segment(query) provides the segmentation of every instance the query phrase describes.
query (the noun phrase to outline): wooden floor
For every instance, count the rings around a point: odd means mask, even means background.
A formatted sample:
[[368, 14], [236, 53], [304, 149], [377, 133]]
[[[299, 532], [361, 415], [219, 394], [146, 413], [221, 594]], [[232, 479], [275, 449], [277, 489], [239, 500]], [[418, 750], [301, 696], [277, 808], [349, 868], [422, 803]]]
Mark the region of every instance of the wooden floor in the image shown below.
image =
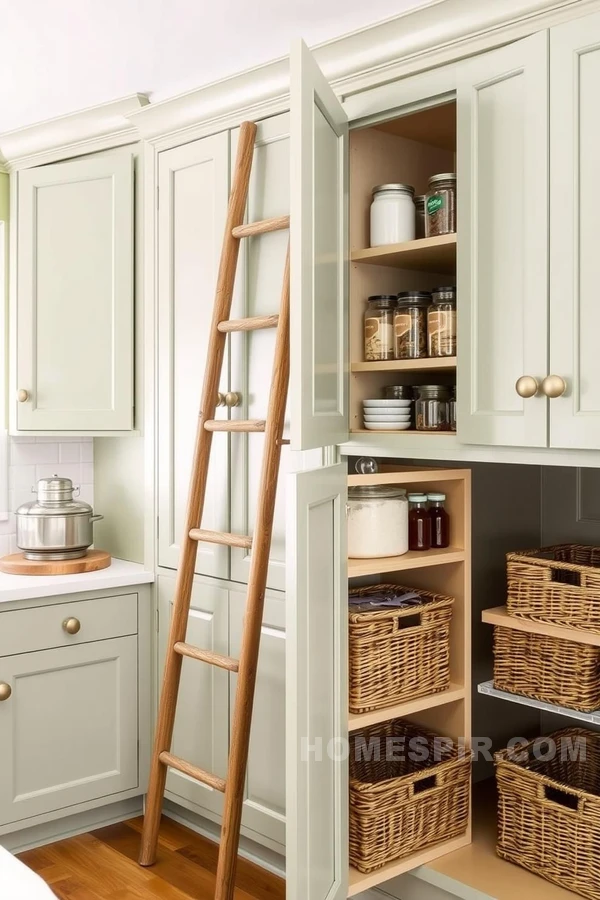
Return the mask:
[[[214, 900], [214, 876], [217, 860], [217, 845], [163, 816], [156, 864], [149, 868], [139, 867], [137, 861], [142, 821], [141, 817], [19, 854], [19, 858], [45, 880], [60, 900], [207, 900]], [[250, 863], [239, 859], [235, 900], [285, 900], [285, 881]]]

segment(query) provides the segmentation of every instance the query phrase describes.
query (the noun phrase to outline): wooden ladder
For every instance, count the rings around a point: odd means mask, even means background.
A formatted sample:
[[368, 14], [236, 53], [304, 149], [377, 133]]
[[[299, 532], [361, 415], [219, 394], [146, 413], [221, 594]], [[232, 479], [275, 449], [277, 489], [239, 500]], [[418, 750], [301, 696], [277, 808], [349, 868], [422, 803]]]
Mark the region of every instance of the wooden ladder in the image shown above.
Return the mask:
[[[193, 461], [185, 530], [176, 587], [153, 752], [139, 862], [143, 867], [155, 863], [162, 804], [168, 767], [175, 769], [225, 794], [215, 893], [215, 900], [233, 900], [250, 731], [281, 448], [285, 411], [289, 377], [289, 242], [285, 263], [280, 314], [231, 320], [230, 315], [240, 239], [290, 227], [288, 216], [242, 225], [247, 201], [257, 125], [247, 122], [241, 124], [237, 157], [220, 262]], [[238, 660], [192, 646], [185, 641], [198, 541], [252, 549], [252, 553], [240, 656]], [[238, 673], [227, 776], [226, 781], [170, 753], [183, 656]], [[200, 527], [205, 499], [212, 435], [216, 431], [243, 432], [264, 432], [265, 438], [258, 506], [253, 537], [205, 530]], [[266, 420], [232, 421], [214, 419], [227, 333], [277, 327], [271, 387]]]

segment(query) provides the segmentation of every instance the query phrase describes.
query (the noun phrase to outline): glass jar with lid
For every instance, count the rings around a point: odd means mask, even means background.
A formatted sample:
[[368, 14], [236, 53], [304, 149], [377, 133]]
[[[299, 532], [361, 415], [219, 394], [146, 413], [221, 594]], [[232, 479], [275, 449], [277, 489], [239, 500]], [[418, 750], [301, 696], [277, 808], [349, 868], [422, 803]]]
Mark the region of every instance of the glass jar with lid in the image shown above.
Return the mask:
[[428, 308], [427, 321], [428, 345], [428, 355], [433, 358], [446, 357], [452, 357], [456, 355], [456, 290], [454, 286], [435, 288], [432, 292], [432, 305]]
[[372, 192], [373, 198], [370, 211], [370, 246], [374, 247], [414, 240], [415, 236], [415, 210], [413, 201], [414, 189], [411, 185], [399, 183], [389, 183], [375, 186]]
[[449, 387], [442, 385], [418, 385], [418, 397], [416, 401], [416, 429], [423, 431], [449, 431], [449, 411], [451, 392]]
[[425, 219], [425, 204], [426, 196], [423, 194], [414, 196], [415, 214], [415, 239], [421, 239], [426, 236]]
[[395, 359], [412, 359], [423, 358], [427, 356], [427, 311], [431, 303], [431, 293], [422, 291], [399, 292], [394, 318]]
[[431, 522], [427, 506], [427, 495], [420, 493], [411, 493], [408, 495], [409, 507], [409, 549], [412, 551], [426, 551], [431, 549]]
[[394, 313], [397, 301], [395, 295], [373, 295], [368, 298], [368, 304], [364, 317], [364, 357], [366, 361], [378, 361], [394, 359], [394, 342], [393, 331]]
[[347, 516], [347, 528], [348, 556], [352, 558], [369, 558], [400, 556], [408, 551], [408, 503], [405, 490], [394, 485], [365, 485], [351, 486], [348, 491]]
[[456, 173], [443, 173], [432, 176], [429, 180], [425, 203], [425, 214], [426, 236], [432, 237], [456, 232]]

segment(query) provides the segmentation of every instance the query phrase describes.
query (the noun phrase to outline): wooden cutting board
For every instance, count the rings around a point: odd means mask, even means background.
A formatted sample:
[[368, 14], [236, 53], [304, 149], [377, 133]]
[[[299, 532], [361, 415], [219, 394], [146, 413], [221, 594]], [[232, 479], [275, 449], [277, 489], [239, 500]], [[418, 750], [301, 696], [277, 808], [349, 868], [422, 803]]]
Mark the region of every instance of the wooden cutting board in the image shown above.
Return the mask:
[[23, 552], [0, 557], [0, 571], [8, 574], [25, 575], [62, 575], [86, 573], [103, 569], [111, 566], [111, 557], [108, 552], [100, 550], [91, 550], [83, 557], [69, 560], [38, 561], [25, 559]]

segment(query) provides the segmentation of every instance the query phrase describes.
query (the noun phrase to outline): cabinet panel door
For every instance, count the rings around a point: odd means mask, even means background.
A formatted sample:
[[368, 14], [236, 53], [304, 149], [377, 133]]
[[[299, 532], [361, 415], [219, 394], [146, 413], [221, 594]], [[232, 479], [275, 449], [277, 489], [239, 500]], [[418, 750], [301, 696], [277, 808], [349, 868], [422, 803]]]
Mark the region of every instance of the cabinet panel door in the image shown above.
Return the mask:
[[[280, 305], [284, 263], [289, 238], [288, 231], [280, 231], [242, 241], [232, 316], [242, 317], [277, 313]], [[290, 161], [289, 156], [289, 114], [282, 114], [259, 123], [249, 193], [247, 221], [289, 214]], [[232, 410], [232, 418], [247, 419], [264, 419], [268, 404], [276, 333], [274, 329], [234, 333], [230, 335], [231, 389], [241, 394], [241, 404]], [[234, 533], [252, 534], [256, 515], [264, 441], [264, 434], [231, 434], [231, 529]], [[285, 476], [289, 463], [289, 447], [285, 446], [282, 451], [267, 585], [271, 588], [283, 590], [285, 585]], [[231, 580], [248, 582], [251, 551], [231, 548]], [[232, 133], [232, 159], [234, 159], [238, 136], [238, 129]]]
[[[285, 657], [286, 651], [285, 628], [285, 598], [266, 598], [262, 625], [258, 671], [255, 694], [242, 823], [245, 828], [285, 845]], [[230, 592], [230, 655], [239, 659], [241, 647], [243, 619], [246, 600], [246, 593]], [[237, 676], [232, 674], [230, 685], [232, 716]]]
[[[225, 778], [227, 771], [229, 729], [228, 712], [228, 673], [218, 668], [184, 657], [172, 747], [172, 752], [205, 770]], [[186, 641], [195, 646], [228, 655], [228, 596], [226, 591], [211, 584], [196, 581], [193, 586]], [[167, 792], [174, 801], [182, 799], [213, 815], [221, 813], [223, 800], [222, 794], [170, 768], [167, 778]], [[174, 595], [175, 579], [167, 576], [158, 576], [159, 615], [159, 671], [162, 676]]]
[[600, 245], [600, 225], [594, 191], [600, 159], [600, 120], [598, 114], [598, 88], [600, 84], [600, 15], [575, 20], [550, 30], [550, 73], [551, 109], [550, 114], [551, 154], [550, 183], [551, 209], [550, 232], [550, 355], [549, 372], [561, 376], [567, 384], [567, 390], [562, 397], [550, 400], [550, 446], [559, 448], [600, 449], [600, 355], [598, 351], [598, 336], [600, 332], [600, 305], [598, 301], [598, 249]]
[[289, 476], [287, 497], [288, 521], [287, 595], [286, 720], [286, 783], [287, 823], [286, 844], [287, 900], [341, 900], [347, 896], [348, 880], [348, 762], [344, 750], [348, 735], [347, 684], [347, 584], [345, 508], [347, 474], [345, 465], [341, 464]]
[[[158, 374], [159, 540], [158, 561], [161, 566], [176, 568], [179, 559], [181, 535], [184, 527], [191, 465], [220, 252], [224, 232], [229, 190], [229, 138], [225, 132], [159, 154], [158, 173], [160, 201], [158, 215], [158, 331], [159, 351]], [[202, 526], [210, 530], [229, 531], [228, 498], [228, 434], [215, 432], [212, 441], [212, 451]], [[227, 578], [229, 573], [228, 548], [215, 544], [199, 544], [196, 566], [197, 573]], [[225, 357], [221, 390], [226, 392], [228, 361]], [[217, 410], [217, 417], [224, 417], [224, 410]]]
[[299, 41], [292, 46], [290, 61], [291, 138], [290, 143], [291, 182], [291, 371], [290, 388], [291, 446], [293, 450], [303, 450], [340, 443], [348, 439], [347, 380], [347, 208], [348, 130], [346, 114], [304, 43]]
[[548, 294], [548, 65], [547, 36], [544, 32], [462, 63], [458, 72], [457, 110], [458, 238], [458, 361], [457, 410], [459, 439], [464, 443], [543, 447], [547, 445], [547, 402], [542, 394], [525, 400], [518, 395], [514, 384], [523, 374], [542, 380], [547, 370]]
[[88, 158], [25, 170], [17, 175], [17, 389], [28, 391], [28, 400], [17, 404], [17, 425], [20, 430], [130, 430], [133, 425], [133, 261], [134, 257], [133, 176], [133, 153], [124, 149]]
[[2, 764], [0, 783], [0, 825], [13, 822], [138, 787], [137, 635], [115, 639], [7, 657], [0, 660], [0, 681], [10, 683], [12, 696], [0, 705], [0, 757]]

